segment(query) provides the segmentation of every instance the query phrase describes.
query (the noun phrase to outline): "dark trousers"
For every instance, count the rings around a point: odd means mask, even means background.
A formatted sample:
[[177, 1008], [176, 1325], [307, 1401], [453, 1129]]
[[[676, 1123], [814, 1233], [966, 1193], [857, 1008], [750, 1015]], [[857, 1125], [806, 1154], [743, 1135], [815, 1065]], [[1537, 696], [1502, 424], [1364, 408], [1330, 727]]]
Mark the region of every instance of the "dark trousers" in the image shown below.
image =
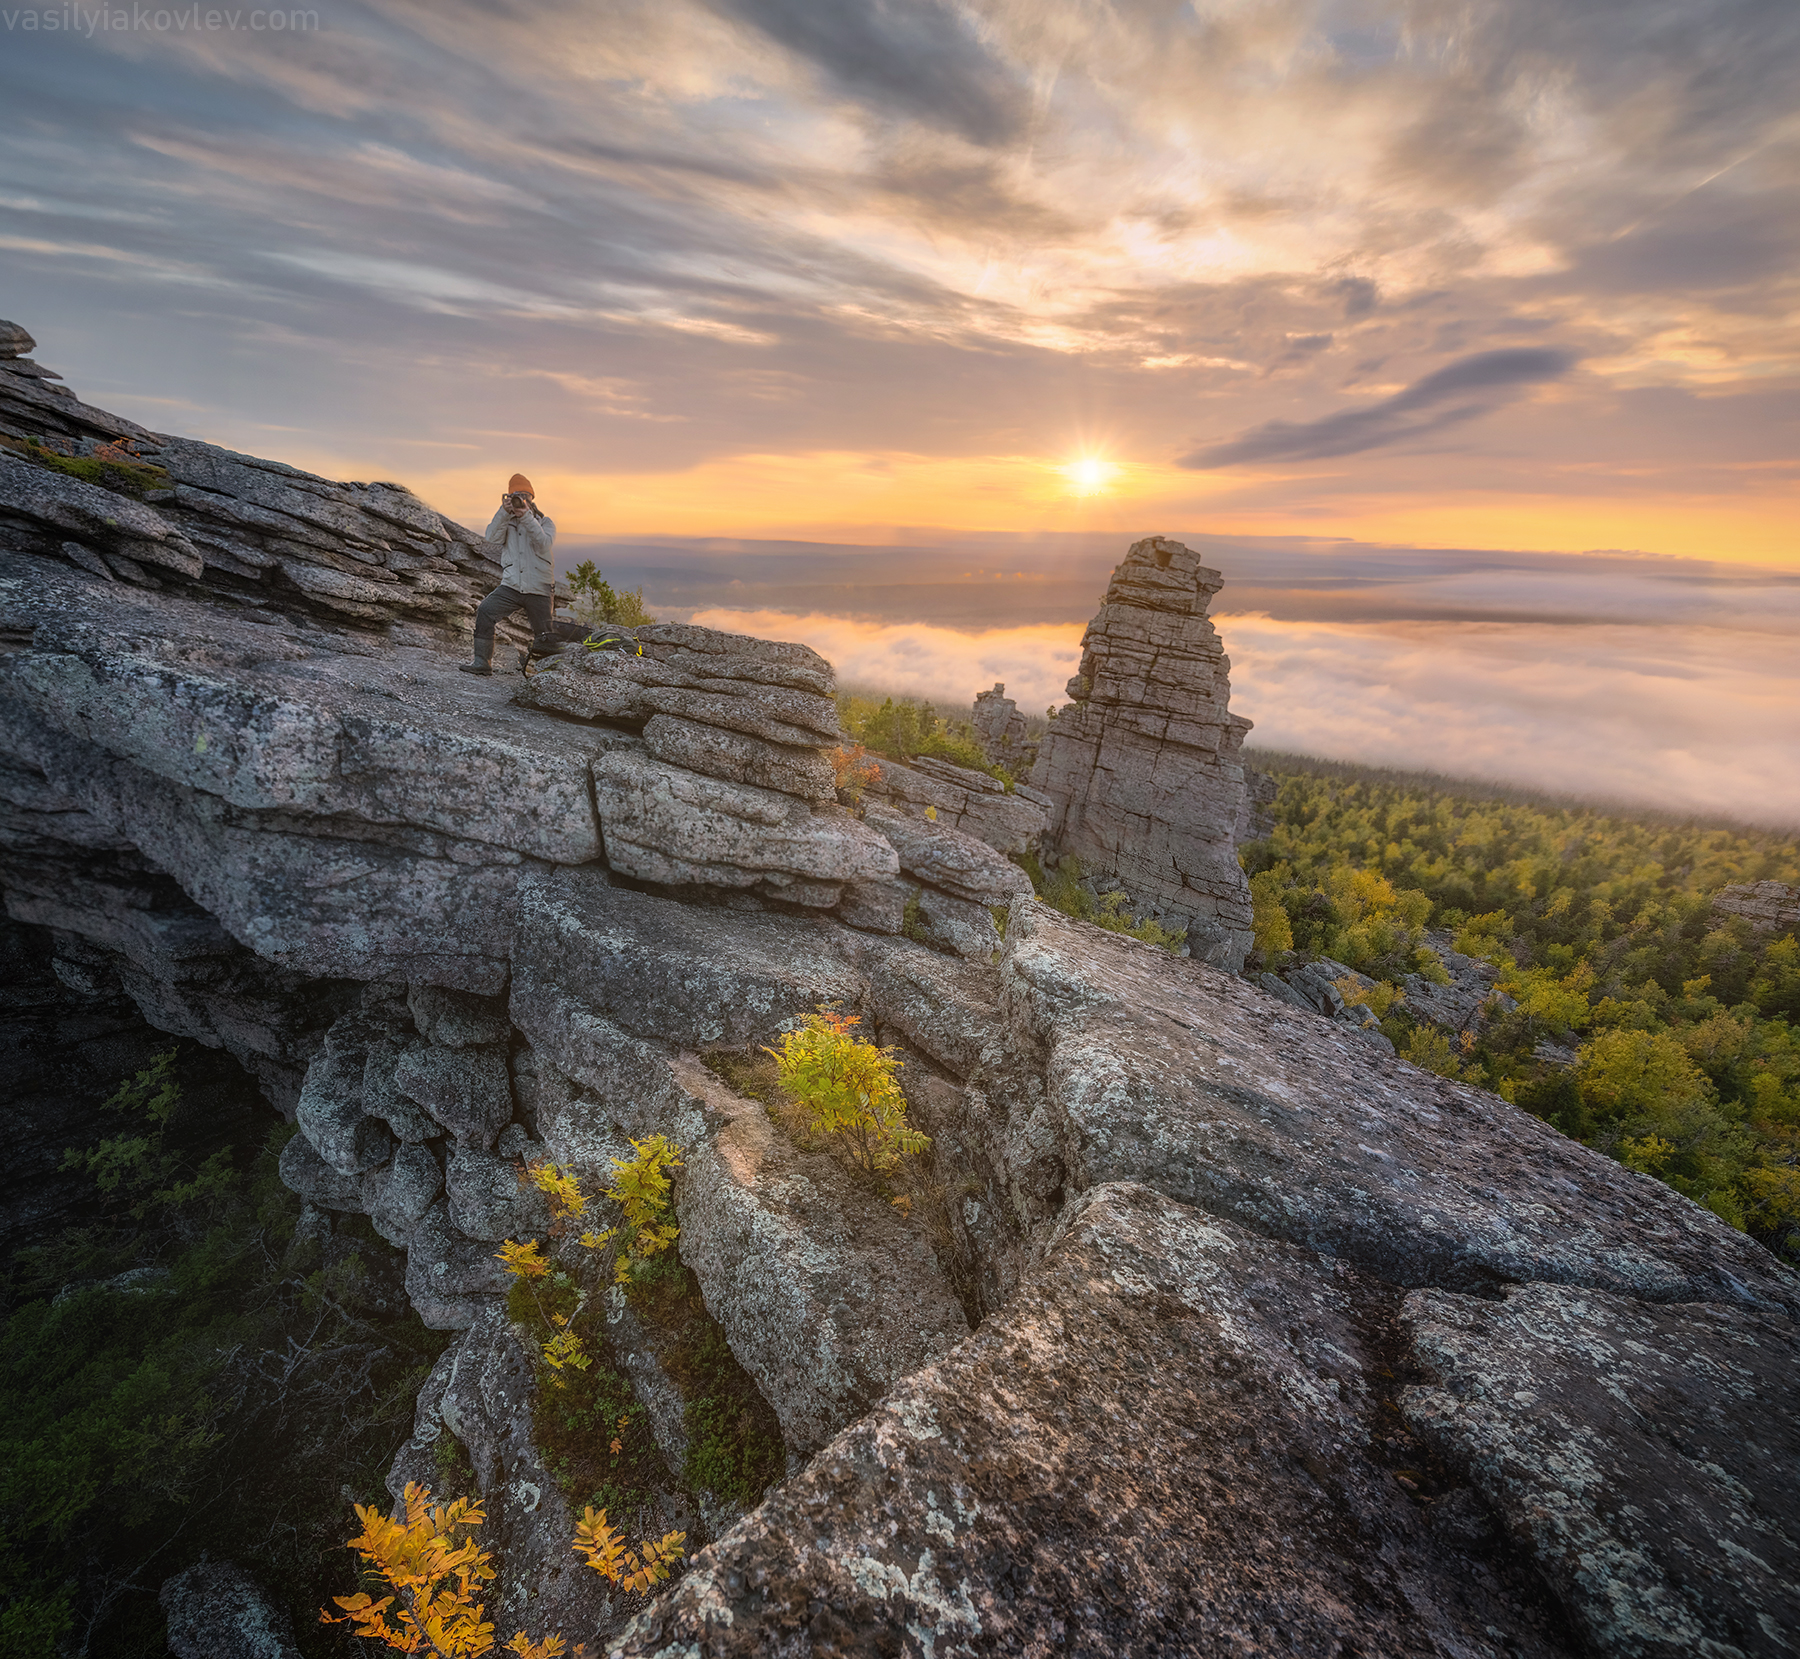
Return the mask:
[[474, 635], [476, 642], [492, 642], [497, 624], [523, 608], [527, 613], [534, 635], [534, 644], [541, 647], [552, 643], [552, 597], [547, 594], [523, 594], [508, 585], [500, 585], [481, 602], [476, 613]]

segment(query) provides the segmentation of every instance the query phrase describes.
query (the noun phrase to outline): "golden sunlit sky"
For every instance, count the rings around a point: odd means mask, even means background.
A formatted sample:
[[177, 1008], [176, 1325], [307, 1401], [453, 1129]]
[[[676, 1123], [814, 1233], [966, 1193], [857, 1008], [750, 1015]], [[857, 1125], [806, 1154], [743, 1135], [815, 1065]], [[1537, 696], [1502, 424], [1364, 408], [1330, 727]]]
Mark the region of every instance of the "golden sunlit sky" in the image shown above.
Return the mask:
[[[146, 422], [346, 478], [396, 477], [465, 522], [484, 524], [509, 473], [528, 472], [567, 542], [654, 538], [812, 545], [823, 573], [855, 548], [1019, 537], [1012, 564], [1035, 573], [1055, 537], [1095, 548], [1099, 577], [1135, 535], [1235, 537], [1231, 583], [1278, 543], [1716, 561], [1716, 583], [1783, 583], [1800, 569], [1800, 5], [1784, 0], [606, 0], [345, 0], [292, 11], [25, 9], [0, 15], [0, 314], [24, 324], [83, 397]], [[1080, 604], [1054, 621], [1009, 614], [999, 589], [949, 629], [1062, 626], [1070, 650], [1099, 583], [1083, 579]], [[1670, 662], [1687, 649], [1675, 609], [1622, 621], [1601, 603], [1589, 621], [1664, 630], [1619, 660]], [[1766, 768], [1687, 791], [1753, 800], [1794, 755], [1792, 743]], [[1517, 564], [1502, 610], [1521, 628], [1549, 577]], [[905, 619], [789, 602], [782, 612], [901, 627]], [[1647, 781], [1686, 774], [1651, 745], [1633, 763]], [[1751, 700], [1766, 714], [1794, 690], [1775, 667]], [[711, 608], [762, 614], [761, 597], [718, 593]], [[1469, 726], [1469, 765], [1504, 762]], [[1535, 661], [1566, 664], [1571, 652], [1536, 635]], [[1280, 728], [1295, 703], [1250, 711]]]

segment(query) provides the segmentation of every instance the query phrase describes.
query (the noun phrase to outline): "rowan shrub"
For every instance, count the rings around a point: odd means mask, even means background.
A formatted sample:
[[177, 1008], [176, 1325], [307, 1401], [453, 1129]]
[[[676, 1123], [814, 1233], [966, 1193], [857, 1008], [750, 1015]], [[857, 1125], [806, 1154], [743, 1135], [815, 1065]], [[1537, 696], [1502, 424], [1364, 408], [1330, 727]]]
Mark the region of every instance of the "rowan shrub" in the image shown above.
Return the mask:
[[893, 1172], [903, 1156], [925, 1152], [931, 1139], [906, 1124], [906, 1100], [896, 1077], [903, 1063], [892, 1048], [880, 1048], [853, 1035], [859, 1020], [822, 1006], [786, 1035], [777, 1047], [765, 1050], [776, 1058], [781, 1086], [796, 1105], [806, 1134], [837, 1143], [855, 1165], [871, 1176]]

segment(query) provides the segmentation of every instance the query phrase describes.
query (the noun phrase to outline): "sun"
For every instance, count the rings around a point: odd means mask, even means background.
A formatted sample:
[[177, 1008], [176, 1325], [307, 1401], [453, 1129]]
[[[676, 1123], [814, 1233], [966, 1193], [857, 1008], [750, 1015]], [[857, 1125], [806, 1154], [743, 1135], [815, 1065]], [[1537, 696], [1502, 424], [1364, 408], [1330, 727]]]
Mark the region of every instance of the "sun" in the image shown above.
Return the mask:
[[1086, 457], [1065, 465], [1061, 470], [1070, 481], [1075, 494], [1092, 495], [1105, 491], [1119, 469], [1115, 464], [1093, 457]]

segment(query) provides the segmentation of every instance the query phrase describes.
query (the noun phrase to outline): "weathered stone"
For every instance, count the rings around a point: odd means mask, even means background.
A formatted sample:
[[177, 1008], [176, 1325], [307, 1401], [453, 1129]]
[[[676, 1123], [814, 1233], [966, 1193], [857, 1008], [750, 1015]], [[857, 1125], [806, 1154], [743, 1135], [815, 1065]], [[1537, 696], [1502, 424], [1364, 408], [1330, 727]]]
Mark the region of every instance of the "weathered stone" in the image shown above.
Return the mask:
[[1713, 897], [1712, 908], [1715, 915], [1746, 918], [1757, 932], [1800, 928], [1800, 888], [1771, 880], [1725, 886]]
[[549, 1215], [542, 1193], [523, 1181], [522, 1165], [472, 1146], [456, 1145], [451, 1148], [445, 1179], [451, 1221], [463, 1233], [474, 1238], [493, 1241], [542, 1235], [549, 1226]]
[[965, 1079], [980, 1068], [985, 1050], [1002, 1050], [1015, 1041], [1000, 1019], [998, 971], [984, 962], [955, 962], [907, 940], [872, 940], [862, 959], [870, 980], [870, 997], [883, 1027], [891, 1027], [953, 1075]]
[[362, 1177], [361, 1202], [377, 1231], [392, 1244], [405, 1246], [445, 1184], [436, 1153], [428, 1146], [414, 1142], [400, 1144], [390, 1162]]
[[1101, 609], [1084, 635], [1081, 666], [1068, 691], [1076, 701], [1060, 711], [1043, 740], [1030, 782], [1055, 802], [1044, 845], [1059, 856], [1075, 856], [1088, 874], [1118, 878], [1136, 905], [1155, 907], [1171, 926], [1185, 925], [1192, 954], [1234, 972], [1242, 966], [1252, 943], [1248, 883], [1236, 860], [1233, 839], [1245, 796], [1243, 768], [1236, 755], [1251, 723], [1228, 712], [1229, 665], [1205, 609], [1223, 579], [1181, 543], [1154, 536], [1135, 543], [1115, 570]]
[[337, 1053], [326, 1050], [309, 1067], [295, 1114], [302, 1133], [326, 1164], [344, 1176], [354, 1176], [386, 1162], [393, 1152], [394, 1138], [384, 1122], [367, 1114], [362, 1106], [362, 1082], [365, 1060], [363, 1052]]
[[191, 579], [199, 578], [204, 567], [199, 551], [177, 527], [148, 505], [44, 467], [31, 465], [0, 448], [0, 517], [36, 529], [44, 550], [61, 552], [64, 540], [71, 537], [88, 546]]
[[697, 678], [729, 679], [788, 687], [830, 699], [836, 689], [835, 671], [813, 648], [801, 644], [768, 640], [686, 624], [660, 623], [637, 629], [637, 637], [646, 652], [670, 668], [691, 673]]
[[1035, 900], [1014, 905], [1001, 966], [1002, 1005], [1011, 1028], [1042, 1041], [1057, 1155], [1072, 1190], [1129, 1178], [1267, 1234], [1331, 1251], [1401, 1285], [1475, 1292], [1513, 1280], [1590, 1286], [1659, 1301], [1707, 1300], [1800, 1308], [1800, 1281], [1759, 1245], [1660, 1182], [1633, 1174], [1494, 1095], [1373, 1054], [1353, 1031], [1295, 1013], [1239, 979], [1068, 917]]
[[790, 1448], [809, 1453], [864, 1412], [895, 1383], [966, 1337], [967, 1321], [923, 1237], [879, 1198], [861, 1189], [829, 1155], [799, 1153], [756, 1103], [740, 1099], [696, 1063], [678, 1063], [677, 1078], [723, 1124], [711, 1139], [687, 1150], [678, 1201], [683, 1257], [700, 1283], [708, 1310], [725, 1330], [734, 1352], [773, 1407]]
[[363, 1184], [356, 1175], [342, 1173], [324, 1160], [304, 1134], [296, 1134], [284, 1145], [278, 1163], [278, 1172], [283, 1183], [310, 1203], [332, 1210], [355, 1213], [363, 1211]]
[[407, 1006], [420, 1034], [435, 1045], [457, 1048], [499, 1044], [507, 1041], [511, 1030], [503, 999], [480, 998], [431, 985], [417, 985], [408, 988]]
[[836, 902], [841, 884], [893, 875], [898, 863], [888, 843], [840, 808], [815, 809], [787, 794], [700, 776], [656, 760], [625, 753], [602, 755], [593, 766], [594, 790], [608, 862], [615, 871], [659, 885], [757, 888], [820, 908]]
[[1624, 1298], [1542, 1284], [1512, 1288], [1500, 1302], [1418, 1291], [1405, 1300], [1413, 1357], [1430, 1380], [1400, 1396], [1406, 1420], [1525, 1539], [1595, 1653], [1632, 1656], [1785, 1655], [1800, 1641], [1800, 1332], [1788, 1315], [1706, 1305], [1650, 1306]]
[[174, 1659], [301, 1659], [290, 1616], [273, 1602], [260, 1584], [234, 1563], [203, 1557], [193, 1566], [163, 1582], [158, 1597], [167, 1619], [167, 1650]]
[[464, 1144], [487, 1150], [514, 1113], [505, 1056], [493, 1049], [451, 1049], [424, 1045], [408, 1049], [399, 1059], [394, 1072], [396, 1086]]
[[397, 1065], [406, 1048], [385, 1036], [370, 1041], [364, 1065], [361, 1100], [365, 1112], [382, 1119], [402, 1142], [417, 1143], [433, 1140], [443, 1133], [442, 1127], [398, 1087], [395, 1076]]
[[0, 359], [11, 360], [29, 356], [35, 348], [36, 342], [26, 329], [15, 322], [0, 320]]
[[[566, 869], [535, 878], [523, 889], [511, 1006], [514, 1024], [563, 1071], [601, 1089], [610, 1086], [615, 1061], [596, 1057], [593, 1077], [572, 1047], [570, 1016], [579, 1011], [625, 1033], [686, 1049], [735, 1048], [773, 1042], [786, 1022], [805, 1016], [821, 1003], [859, 1003], [866, 987], [848, 957], [857, 938], [825, 921], [781, 915], [699, 908], [610, 886], [599, 872]], [[613, 1042], [596, 1026], [598, 1049], [603, 1053]]]
[[910, 884], [897, 879], [884, 879], [846, 884], [833, 913], [837, 920], [849, 927], [880, 934], [900, 934], [905, 926], [907, 904], [913, 890]]
[[466, 1329], [483, 1310], [499, 1304], [511, 1282], [489, 1243], [471, 1240], [452, 1224], [446, 1199], [434, 1201], [412, 1231], [407, 1247], [406, 1294], [426, 1326], [435, 1329]]
[[964, 958], [985, 962], [990, 960], [1001, 946], [1001, 936], [993, 912], [986, 904], [948, 894], [930, 887], [920, 887], [915, 891], [916, 905], [912, 912], [910, 935], [922, 943]]
[[482, 1309], [439, 1360], [418, 1402], [412, 1444], [426, 1455], [397, 1462], [388, 1487], [398, 1506], [406, 1477], [417, 1479], [429, 1469], [429, 1457], [440, 1433], [447, 1429], [466, 1449], [490, 1517], [480, 1535], [486, 1548], [498, 1545], [496, 1578], [484, 1587], [489, 1615], [505, 1631], [521, 1629], [535, 1639], [578, 1630], [586, 1636], [617, 1626], [606, 1581], [569, 1548], [576, 1518], [535, 1443], [533, 1433], [534, 1365], [527, 1341], [497, 1306]]
[[835, 797], [835, 777], [831, 764], [820, 749], [793, 747], [659, 713], [647, 723], [642, 734], [651, 757], [714, 778], [772, 789], [810, 801], [826, 801]]
[[866, 821], [895, 848], [903, 874], [963, 899], [987, 905], [1005, 905], [1015, 896], [1031, 894], [1032, 886], [1024, 871], [983, 842], [941, 824], [914, 818], [871, 804], [866, 808]]
[[989, 761], [1012, 770], [1024, 770], [1034, 756], [1028, 742], [1026, 722], [1012, 699], [1006, 697], [1004, 683], [996, 683], [990, 690], [976, 694], [973, 705], [973, 723]]
[[1049, 798], [1021, 785], [1009, 794], [997, 781], [981, 773], [934, 760], [919, 760], [909, 767], [884, 758], [872, 760], [878, 775], [868, 786], [868, 797], [912, 818], [924, 818], [929, 810], [939, 825], [971, 836], [1008, 855], [1034, 850], [1049, 821]]
[[1369, 1339], [1377, 1288], [1343, 1264], [1211, 1220], [1138, 1186], [1089, 1193], [1045, 1261], [1008, 1306], [952, 1352], [906, 1379], [697, 1562], [669, 1595], [631, 1626], [611, 1650], [625, 1659], [703, 1651], [712, 1659], [787, 1652], [932, 1653], [943, 1659], [1052, 1650], [1266, 1659], [1358, 1652], [1390, 1659], [1573, 1655], [1534, 1576], [1501, 1550], [1460, 1548], [1393, 1476], [1408, 1448], [1392, 1443], [1383, 1393], [1389, 1360]]

